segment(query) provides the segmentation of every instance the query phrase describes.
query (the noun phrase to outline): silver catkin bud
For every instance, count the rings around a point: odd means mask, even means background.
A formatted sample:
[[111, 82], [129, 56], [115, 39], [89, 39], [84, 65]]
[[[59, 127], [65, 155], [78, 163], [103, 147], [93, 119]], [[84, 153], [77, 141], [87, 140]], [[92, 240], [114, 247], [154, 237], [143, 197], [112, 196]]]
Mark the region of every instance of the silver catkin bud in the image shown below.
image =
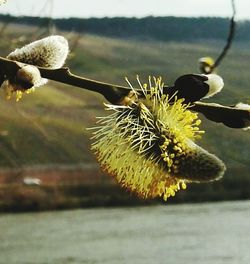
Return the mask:
[[54, 69], [62, 67], [67, 57], [69, 50], [68, 42], [63, 36], [53, 35], [55, 36], [50, 36], [33, 42], [21, 48], [16, 49], [7, 56], [8, 59], [15, 60], [20, 62], [34, 65], [47, 68]]
[[62, 67], [68, 55], [69, 51], [68, 41], [62, 36], [54, 35], [33, 42], [21, 48], [16, 49], [7, 56], [8, 59], [17, 61], [22, 63], [29, 64], [23, 67], [16, 72], [16, 75], [10, 78], [3, 83], [3, 87], [6, 94], [6, 98], [10, 99], [12, 96], [12, 94], [16, 94], [17, 101], [21, 98], [23, 92], [31, 92], [30, 88], [34, 88], [46, 84], [47, 79], [41, 78], [39, 70], [35, 66], [43, 67], [45, 68], [54, 69]]

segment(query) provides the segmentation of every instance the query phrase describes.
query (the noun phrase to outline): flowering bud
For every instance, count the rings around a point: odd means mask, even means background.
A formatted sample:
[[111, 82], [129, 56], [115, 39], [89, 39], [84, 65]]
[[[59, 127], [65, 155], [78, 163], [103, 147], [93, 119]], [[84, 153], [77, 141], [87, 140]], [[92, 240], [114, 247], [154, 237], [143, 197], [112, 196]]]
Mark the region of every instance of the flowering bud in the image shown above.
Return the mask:
[[18, 70], [16, 74], [12, 79], [4, 81], [3, 86], [2, 86], [5, 92], [7, 99], [10, 99], [13, 93], [16, 93], [16, 101], [19, 101], [21, 98], [23, 93], [29, 93], [33, 91], [34, 91], [33, 87], [37, 87], [43, 84], [42, 78], [41, 77], [40, 72], [35, 66], [31, 65], [24, 65], [23, 67]]

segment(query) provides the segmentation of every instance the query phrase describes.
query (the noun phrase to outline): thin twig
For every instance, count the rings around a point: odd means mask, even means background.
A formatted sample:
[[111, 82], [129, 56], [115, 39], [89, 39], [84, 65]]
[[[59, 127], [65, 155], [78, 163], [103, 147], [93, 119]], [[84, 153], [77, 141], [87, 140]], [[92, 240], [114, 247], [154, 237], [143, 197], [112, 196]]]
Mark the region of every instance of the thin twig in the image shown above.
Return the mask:
[[[36, 66], [39, 70], [42, 77], [48, 79], [62, 83], [67, 84], [88, 90], [96, 92], [102, 95], [110, 102], [115, 104], [119, 102], [124, 96], [128, 95], [131, 90], [129, 87], [110, 84], [89, 79], [73, 74], [70, 72], [69, 68], [50, 69]], [[11, 79], [15, 76], [17, 71], [25, 64], [0, 57], [0, 72], [2, 72], [6, 79]]]
[[226, 44], [221, 53], [216, 60], [213, 66], [212, 65], [212, 70], [213, 70], [217, 67], [218, 67], [221, 62], [227, 53], [230, 47], [231, 47], [232, 41], [234, 37], [236, 23], [235, 20], [236, 10], [234, 0], [231, 0], [232, 10], [233, 12], [232, 17], [230, 21], [230, 28], [229, 33]]

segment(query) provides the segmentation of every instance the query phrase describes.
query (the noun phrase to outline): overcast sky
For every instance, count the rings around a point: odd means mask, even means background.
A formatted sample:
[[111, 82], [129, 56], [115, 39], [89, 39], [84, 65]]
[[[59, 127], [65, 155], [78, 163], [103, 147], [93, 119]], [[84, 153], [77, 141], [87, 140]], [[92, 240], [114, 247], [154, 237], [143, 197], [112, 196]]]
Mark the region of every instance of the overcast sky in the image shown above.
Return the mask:
[[[102, 17], [106, 16], [110, 17], [117, 16], [124, 16], [129, 17], [133, 16], [140, 17], [151, 15], [156, 16], [215, 16], [229, 17], [232, 13], [231, 8], [231, 0], [87, 0], [8, 0], [6, 1], [8, 2], [0, 7], [0, 13], [9, 13], [15, 15], [23, 15], [46, 16], [52, 13], [52, 17], [81, 17], [85, 18], [90, 17]], [[250, 0], [235, 0], [237, 11], [237, 19], [250, 19]]]

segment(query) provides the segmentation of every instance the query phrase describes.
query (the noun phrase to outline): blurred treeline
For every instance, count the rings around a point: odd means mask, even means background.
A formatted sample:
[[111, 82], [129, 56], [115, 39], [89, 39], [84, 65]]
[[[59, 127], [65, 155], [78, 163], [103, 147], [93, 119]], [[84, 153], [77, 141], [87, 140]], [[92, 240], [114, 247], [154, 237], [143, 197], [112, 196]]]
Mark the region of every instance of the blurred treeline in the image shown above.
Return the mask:
[[[195, 42], [198, 40], [210, 39], [225, 40], [227, 36], [230, 22], [228, 18], [210, 17], [187, 18], [183, 17], [156, 17], [150, 16], [143, 18], [126, 18], [122, 17], [108, 18], [90, 18], [86, 19], [80, 18], [73, 18], [53, 19], [53, 25], [60, 30], [80, 32], [112, 37], [149, 39], [169, 41], [191, 41]], [[8, 15], [0, 15], [0, 21], [9, 23], [17, 20], [19, 24], [33, 25], [43, 27], [52, 21], [50, 17], [31, 17], [27, 16], [23, 17], [15, 17]], [[250, 39], [250, 21], [240, 21], [237, 23], [236, 40], [249, 41]]]

